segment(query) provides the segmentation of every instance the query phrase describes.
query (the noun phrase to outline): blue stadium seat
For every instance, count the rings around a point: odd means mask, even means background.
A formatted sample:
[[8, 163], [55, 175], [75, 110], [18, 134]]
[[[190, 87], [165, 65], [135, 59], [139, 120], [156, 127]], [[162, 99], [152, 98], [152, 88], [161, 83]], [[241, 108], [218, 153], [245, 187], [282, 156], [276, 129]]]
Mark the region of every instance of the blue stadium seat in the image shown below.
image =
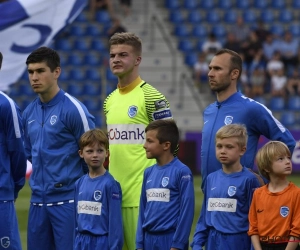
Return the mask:
[[97, 11], [95, 17], [96, 21], [100, 23], [107, 24], [111, 22], [111, 18], [109, 13], [107, 12], [109, 11]]
[[259, 9], [265, 9], [269, 7], [269, 0], [254, 0], [253, 7]]
[[183, 7], [188, 10], [193, 10], [199, 7], [200, 5], [199, 0], [185, 0], [183, 4]]
[[283, 111], [285, 108], [285, 102], [284, 98], [280, 97], [272, 97], [269, 103], [269, 108], [273, 111]]
[[223, 10], [229, 10], [233, 7], [234, 3], [234, 0], [218, 0], [218, 8], [222, 9]]
[[295, 124], [296, 126], [297, 120], [295, 113], [291, 111], [284, 111], [286, 112], [282, 112], [280, 119], [280, 122], [289, 129], [291, 129]]
[[32, 89], [30, 85], [30, 83], [29, 85], [26, 81], [25, 84], [21, 84], [19, 87], [19, 93], [28, 97], [32, 97], [37, 95], [36, 94]]
[[92, 50], [96, 50], [98, 52], [107, 52], [107, 47], [103, 42], [101, 39], [96, 38], [92, 40], [90, 46], [90, 47]]
[[113, 74], [109, 68], [106, 70], [106, 80], [109, 82], [117, 83], [118, 81], [117, 77]]
[[212, 28], [212, 32], [214, 33], [218, 40], [224, 38], [226, 36], [227, 32], [227, 31], [224, 25], [220, 24], [216, 24], [218, 25], [214, 25]]
[[236, 21], [238, 16], [238, 12], [235, 10], [229, 10], [224, 13], [224, 17], [223, 18], [224, 22], [231, 24], [236, 23]]
[[208, 32], [207, 27], [199, 24], [200, 25], [195, 25], [192, 31], [192, 36], [194, 36], [198, 38], [206, 39], [206, 38], [208, 34]]
[[220, 22], [222, 18], [220, 13], [219, 11], [214, 9], [215, 10], [212, 10], [206, 13], [206, 21], [211, 24], [214, 23], [218, 23]]
[[203, 40], [200, 40], [196, 41], [195, 49], [198, 53], [198, 51], [202, 51], [202, 47], [204, 42], [204, 38]]
[[184, 22], [185, 18], [184, 13], [181, 9], [177, 10], [174, 10], [170, 11], [169, 20], [175, 24], [179, 24], [183, 22]]
[[284, 9], [280, 11], [279, 14], [279, 21], [283, 23], [288, 23], [292, 22], [294, 18], [293, 13], [291, 10], [287, 9]]
[[196, 24], [200, 23], [203, 19], [202, 15], [199, 10], [193, 10], [189, 11], [187, 18], [187, 21], [191, 23]]
[[180, 0], [165, 0], [165, 7], [169, 9], [177, 9], [181, 7]]
[[73, 49], [80, 51], [88, 51], [90, 49], [90, 45], [88, 41], [82, 38], [80, 39], [81, 38], [75, 40], [73, 45]]
[[285, 1], [287, 0], [272, 0], [271, 2], [271, 6], [272, 8], [281, 9], [285, 9], [286, 7]]
[[102, 63], [101, 56], [100, 58], [99, 53], [95, 52], [97, 53], [88, 52], [90, 53], [85, 54], [84, 56], [83, 63], [87, 65], [88, 66], [100, 66]]
[[[251, 9], [247, 10], [246, 9], [243, 13], [243, 18], [246, 24], [247, 23], [251, 23], [249, 24], [257, 22], [257, 15], [255, 11]], [[242, 2], [244, 1], [240, 1], [238, 2]]]
[[278, 24], [274, 24], [270, 26], [270, 29], [271, 33], [278, 37], [282, 36], [284, 33], [284, 28], [282, 24], [276, 23]]
[[251, 6], [251, 1], [249, 0], [237, 0], [236, 3], [236, 7], [239, 9], [244, 10], [248, 10]]
[[86, 29], [84, 25], [80, 24], [78, 25], [75, 24], [71, 25], [71, 26], [69, 30], [71, 35], [74, 36], [78, 37], [79, 36], [84, 36], [86, 32]]
[[266, 98], [265, 98], [262, 96], [258, 96], [252, 99], [256, 100], [255, 101], [260, 103], [266, 106], [267, 106], [267, 102]]
[[185, 58], [185, 62], [188, 66], [193, 67], [195, 63], [196, 63], [198, 59], [198, 55], [194, 52], [193, 53], [187, 54], [186, 54]]
[[82, 65], [83, 61], [83, 59], [81, 55], [76, 53], [73, 53], [69, 55], [68, 60], [68, 64], [71, 65], [78, 66]]
[[95, 81], [99, 81], [100, 83], [101, 79], [101, 75], [100, 70], [99, 68], [90, 68], [86, 70], [86, 79]]
[[184, 40], [180, 40], [178, 45], [178, 49], [184, 52], [189, 52], [193, 50], [194, 48], [194, 46], [191, 40], [187, 39], [182, 39]]
[[289, 30], [292, 34], [294, 37], [299, 37], [300, 35], [300, 24], [296, 23], [291, 24], [289, 26]]
[[100, 99], [101, 98], [94, 98], [86, 97], [88, 98], [84, 98], [82, 102], [83, 102], [83, 103], [91, 113], [93, 113], [101, 111], [102, 107], [102, 105]]
[[293, 97], [289, 97], [287, 105], [287, 108], [290, 110], [294, 110], [295, 112], [295, 110], [299, 111], [300, 109], [300, 97], [298, 96], [291, 96]]
[[215, 6], [215, 5], [214, 1], [210, 0], [202, 0], [200, 4], [201, 9], [208, 10], [210, 10], [214, 8]]
[[275, 17], [274, 12], [272, 9], [266, 9], [261, 11], [260, 20], [261, 20], [265, 23], [271, 23], [275, 21]]
[[292, 8], [295, 9], [299, 9], [300, 7], [300, 1], [298, 0], [293, 0], [292, 3]]
[[107, 34], [103, 34], [103, 30], [100, 25], [92, 23], [90, 24], [88, 24], [86, 28], [86, 32], [85, 35], [94, 37], [96, 36], [100, 36], [105, 35]]
[[85, 81], [82, 91], [83, 95], [94, 96], [99, 96], [100, 98], [101, 92], [101, 82], [93, 81], [87, 81], [86, 83]]
[[76, 17], [75, 22], [80, 22], [85, 23], [89, 22], [88, 18], [86, 14], [86, 12], [82, 12]]
[[85, 71], [78, 68], [74, 68], [70, 70], [69, 74], [69, 78], [70, 80], [79, 81], [85, 80]]
[[175, 27], [174, 34], [179, 37], [185, 37], [189, 36], [190, 31], [189, 30], [188, 26], [184, 24], [179, 24], [181, 25], [176, 25]]
[[63, 69], [62, 68], [61, 73], [59, 77], [59, 80], [62, 81], [68, 81], [70, 79], [69, 76], [69, 71], [65, 70], [67, 69]]
[[75, 82], [71, 82], [73, 83], [68, 84], [67, 91], [67, 93], [76, 97], [81, 96], [83, 93], [82, 88], [83, 90], [83, 88], [82, 84]]
[[97, 128], [101, 128], [103, 126], [102, 122], [103, 124], [102, 117], [101, 115], [94, 115], [95, 117], [95, 125]]
[[72, 42], [70, 40], [61, 38], [62, 39], [57, 39], [55, 42], [55, 46], [56, 50], [67, 51], [71, 51], [73, 46]]

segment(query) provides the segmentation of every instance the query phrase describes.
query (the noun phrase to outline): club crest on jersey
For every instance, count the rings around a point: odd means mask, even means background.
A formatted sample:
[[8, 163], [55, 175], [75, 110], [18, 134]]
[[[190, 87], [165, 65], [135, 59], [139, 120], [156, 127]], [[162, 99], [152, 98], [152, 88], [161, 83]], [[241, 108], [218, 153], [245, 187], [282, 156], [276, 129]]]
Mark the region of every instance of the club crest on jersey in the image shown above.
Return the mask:
[[234, 186], [229, 186], [228, 191], [228, 195], [231, 196], [235, 195], [236, 191], [236, 187]]
[[289, 213], [289, 208], [285, 206], [282, 206], [280, 209], [280, 215], [283, 217], [287, 217]]
[[51, 116], [50, 120], [50, 124], [53, 125], [55, 124], [57, 120], [57, 116], [56, 115], [52, 115], [54, 116]]
[[4, 248], [8, 248], [10, 245], [10, 238], [6, 236], [7, 237], [2, 237], [1, 240], [1, 246]]
[[231, 124], [233, 120], [233, 116], [226, 116], [224, 122], [227, 126], [228, 125]]
[[102, 193], [101, 191], [97, 190], [94, 192], [94, 198], [97, 202], [98, 201], [101, 199]]
[[159, 101], [155, 101], [154, 105], [155, 103], [155, 109], [157, 110], [162, 109], [167, 107], [167, 104], [165, 100], [157, 100]]
[[137, 114], [138, 110], [137, 106], [133, 106], [135, 105], [131, 106], [130, 106], [128, 110], [128, 116], [131, 118], [135, 117]]
[[165, 187], [168, 185], [169, 181], [169, 177], [163, 177], [162, 182], [162, 186]]

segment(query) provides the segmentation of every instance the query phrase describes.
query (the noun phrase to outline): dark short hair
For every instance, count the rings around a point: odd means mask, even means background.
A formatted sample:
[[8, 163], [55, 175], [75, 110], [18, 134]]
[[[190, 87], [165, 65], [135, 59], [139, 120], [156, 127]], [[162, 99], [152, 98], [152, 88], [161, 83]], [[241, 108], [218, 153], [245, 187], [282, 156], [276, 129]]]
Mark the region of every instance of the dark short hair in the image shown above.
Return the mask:
[[177, 126], [175, 121], [172, 119], [165, 119], [163, 120], [156, 120], [152, 122], [146, 127], [145, 132], [147, 132], [151, 130], [157, 130], [157, 138], [161, 144], [162, 143], [167, 142], [167, 141], [171, 143], [170, 150], [173, 155], [177, 147], [179, 140], [179, 130]]
[[54, 50], [50, 48], [46, 47], [40, 47], [32, 52], [27, 58], [26, 63], [26, 65], [33, 63], [38, 63], [45, 62], [52, 72], [58, 67], [60, 67], [60, 58], [57, 52]]
[[89, 130], [83, 134], [80, 138], [79, 145], [80, 150], [83, 150], [84, 147], [91, 145], [99, 144], [104, 146], [107, 151], [109, 147], [109, 143], [107, 135], [105, 132], [98, 128], [96, 128], [94, 129]]
[[239, 72], [238, 79], [241, 75], [242, 71], [242, 59], [238, 53], [236, 52], [225, 48], [218, 51], [215, 55], [215, 56], [223, 54], [229, 54], [231, 56], [230, 61], [230, 71], [234, 70], [235, 69], [239, 70]]

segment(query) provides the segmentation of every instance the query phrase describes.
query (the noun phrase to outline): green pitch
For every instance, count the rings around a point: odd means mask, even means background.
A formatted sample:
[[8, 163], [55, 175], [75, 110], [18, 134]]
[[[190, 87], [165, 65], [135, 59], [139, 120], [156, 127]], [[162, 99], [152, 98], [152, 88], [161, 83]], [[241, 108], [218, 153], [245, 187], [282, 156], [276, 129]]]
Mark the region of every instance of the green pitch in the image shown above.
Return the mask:
[[[18, 215], [19, 228], [21, 237], [22, 245], [22, 249], [25, 250], [27, 249], [26, 243], [27, 241], [26, 236], [27, 238], [27, 224], [29, 205], [30, 193], [30, 189], [28, 183], [26, 183], [25, 187], [22, 189], [16, 202], [17, 215]], [[203, 195], [200, 188], [201, 184], [201, 178], [200, 176], [196, 176], [194, 180], [195, 188], [195, 195], [196, 199], [195, 202], [195, 210], [194, 221], [191, 232], [190, 239], [191, 243], [192, 239], [195, 227], [197, 221], [199, 216], [202, 203]], [[294, 175], [289, 177], [289, 180], [293, 182], [298, 186], [300, 187], [300, 175]]]

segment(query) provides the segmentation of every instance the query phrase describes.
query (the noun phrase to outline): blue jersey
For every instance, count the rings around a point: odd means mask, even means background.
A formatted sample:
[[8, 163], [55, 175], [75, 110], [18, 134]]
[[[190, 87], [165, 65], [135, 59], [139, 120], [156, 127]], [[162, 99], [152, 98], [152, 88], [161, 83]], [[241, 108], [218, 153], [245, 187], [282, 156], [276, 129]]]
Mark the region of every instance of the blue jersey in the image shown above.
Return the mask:
[[250, 171], [243, 166], [242, 171], [229, 174], [224, 173], [222, 169], [210, 174], [207, 178], [206, 184], [204, 188], [204, 199], [199, 219], [197, 223], [192, 246], [199, 246], [199, 250], [206, 243], [210, 227], [218, 231], [227, 234], [233, 234], [246, 233], [249, 227], [248, 214], [254, 190], [261, 186], [256, 176]]
[[136, 243], [136, 248], [144, 248], [143, 244], [144, 238], [144, 232], [147, 232], [155, 234], [160, 234], [174, 232], [172, 247], [182, 249], [188, 242], [190, 232], [194, 215], [194, 193], [193, 178], [190, 169], [185, 165], [176, 157], [168, 164], [163, 166], [154, 165], [146, 169], [144, 173], [140, 202], [138, 224]]
[[23, 113], [23, 123], [25, 134], [25, 150], [27, 158], [32, 162], [32, 173], [30, 177], [30, 186], [32, 191], [31, 202], [36, 203], [52, 203], [74, 199], [74, 182], [84, 174], [84, 161], [78, 156], [79, 144], [79, 140], [82, 134], [90, 129], [95, 127], [94, 118], [82, 103], [62, 90], [60, 90], [54, 98], [49, 103], [42, 103], [39, 98], [30, 103]]
[[104, 175], [94, 178], [90, 178], [88, 174], [85, 175], [75, 182], [75, 195], [76, 217], [76, 232], [93, 235], [94, 236], [108, 236], [109, 245], [109, 249], [122, 249], [123, 243], [122, 216], [121, 204], [122, 200], [122, 194], [120, 185], [107, 170]]
[[18, 197], [18, 193], [25, 183], [26, 164], [26, 160], [23, 143], [23, 131], [21, 127], [21, 114], [20, 110], [16, 105], [12, 99], [7, 96], [7, 95], [0, 91], [0, 172], [1, 170], [0, 179], [0, 201], [12, 201]]
[[271, 140], [276, 140], [284, 142], [289, 148], [292, 153], [296, 144], [295, 140], [289, 131], [272, 115], [271, 111], [261, 104], [251, 99], [246, 97], [239, 92], [237, 92], [224, 101], [222, 102], [216, 102], [208, 106], [205, 110], [203, 116], [204, 126], [202, 132], [201, 163], [202, 187], [204, 187], [207, 176], [211, 173], [222, 168], [221, 164], [217, 159], [215, 153], [215, 137], [216, 133], [222, 126], [234, 123], [244, 124], [247, 128], [248, 138], [247, 150], [241, 159], [241, 165], [252, 169], [254, 165], [254, 160], [256, 155], [259, 138], [262, 135]]

